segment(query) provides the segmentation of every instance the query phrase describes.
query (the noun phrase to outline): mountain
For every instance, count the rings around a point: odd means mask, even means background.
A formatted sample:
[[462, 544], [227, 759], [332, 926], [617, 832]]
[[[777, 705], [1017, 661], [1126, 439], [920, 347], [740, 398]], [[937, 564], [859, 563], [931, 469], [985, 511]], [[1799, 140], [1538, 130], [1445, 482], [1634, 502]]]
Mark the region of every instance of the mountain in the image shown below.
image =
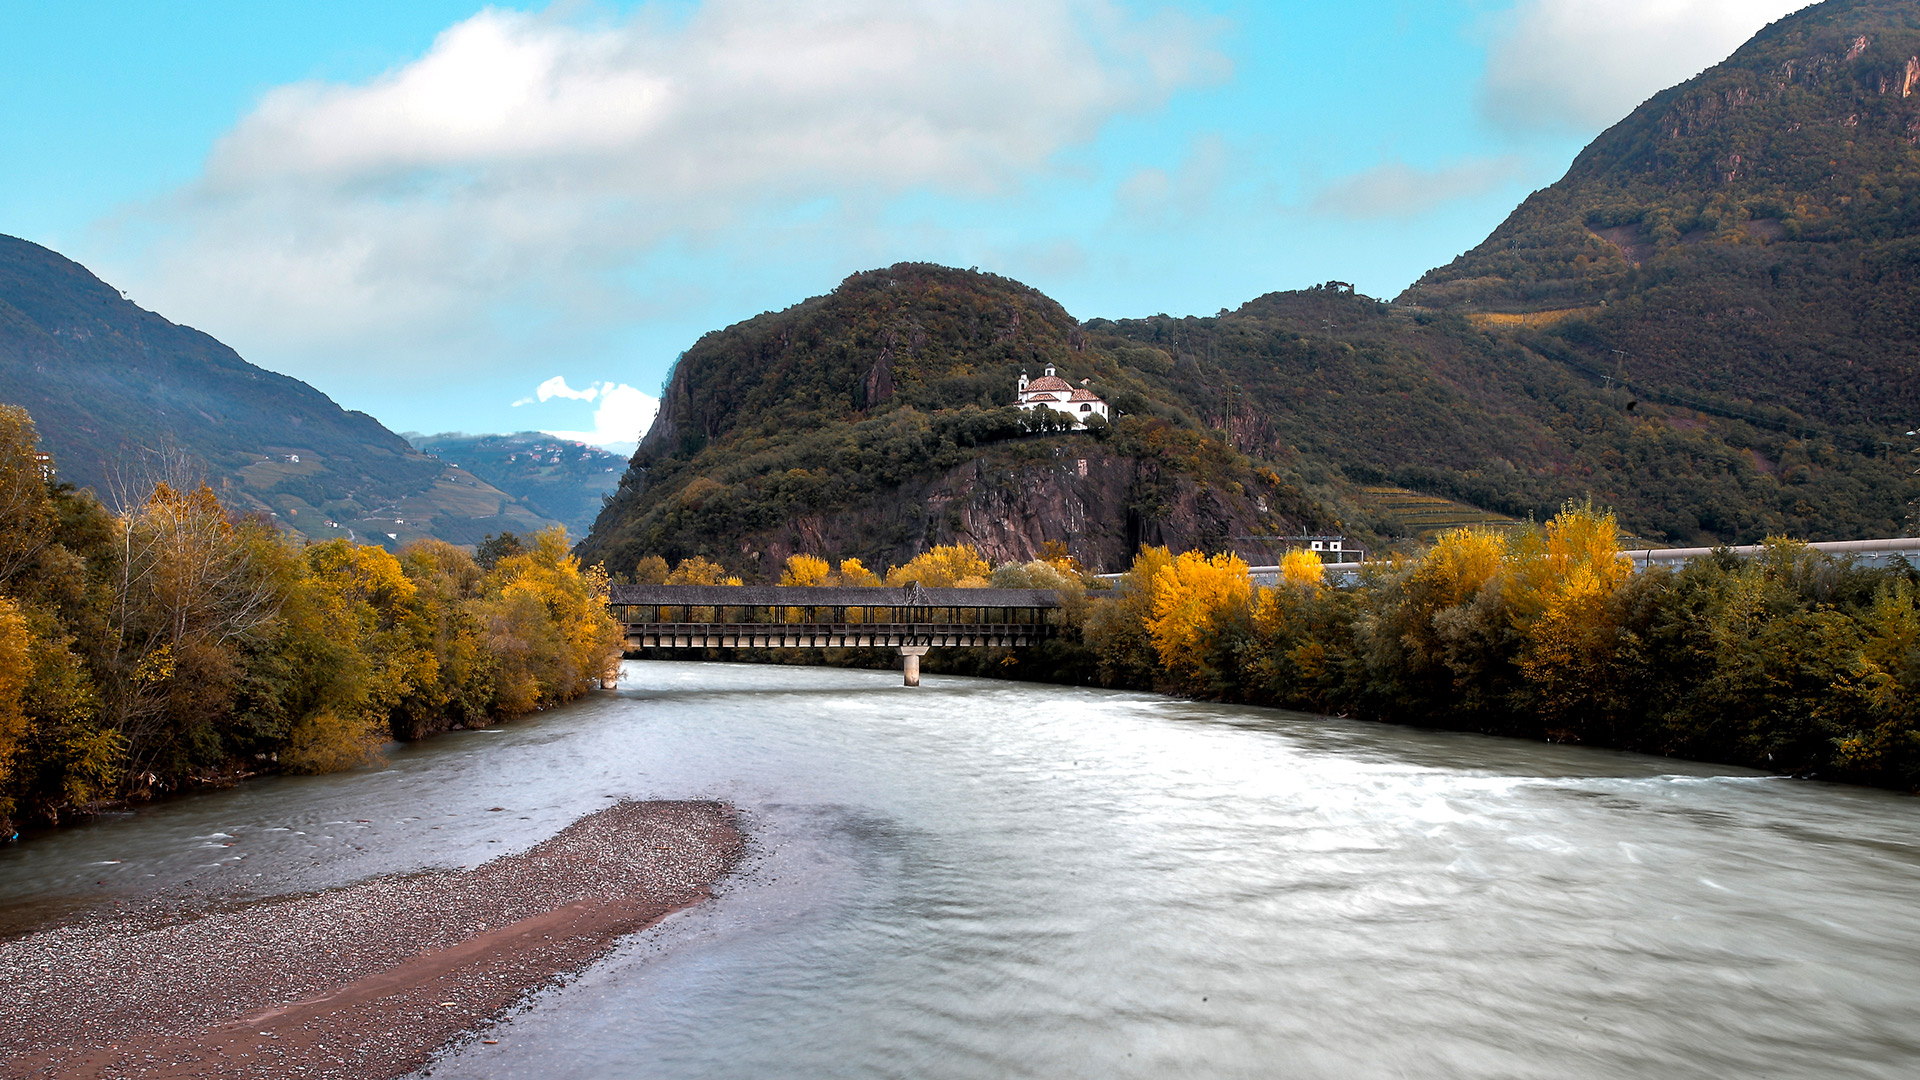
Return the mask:
[[[1651, 543], [1702, 544], [1758, 541], [1771, 534], [1823, 540], [1900, 535], [1916, 485], [1906, 469], [1859, 432], [1747, 407], [1703, 411], [1672, 395], [1660, 399], [1597, 374], [1559, 339], [1482, 327], [1464, 315], [1381, 302], [1334, 286], [1263, 296], [1219, 317], [1089, 322], [1087, 331], [1162, 350], [1173, 360], [1170, 388], [1208, 426], [1230, 432], [1240, 450], [1279, 464], [1332, 467], [1348, 485], [1394, 484], [1517, 517], [1547, 518], [1567, 500], [1592, 499], [1618, 510], [1624, 528]], [[1340, 496], [1337, 483], [1319, 485], [1348, 523], [1392, 537], [1406, 531], [1371, 510], [1364, 492]]]
[[[1044, 539], [1068, 540], [1084, 560], [1114, 567], [1143, 539], [1219, 549], [1280, 528], [1333, 527], [1388, 541], [1420, 531], [1391, 511], [1409, 490], [1513, 518], [1548, 516], [1569, 498], [1615, 506], [1626, 529], [1652, 543], [1739, 543], [1779, 534], [1818, 541], [1905, 534], [1919, 490], [1906, 455], [1920, 410], [1920, 5], [1910, 0], [1828, 0], [1769, 26], [1723, 63], [1651, 99], [1584, 149], [1561, 181], [1531, 196], [1483, 243], [1385, 303], [1338, 284], [1263, 296], [1215, 317], [1074, 320], [1046, 296], [1001, 278], [909, 264], [852, 276], [833, 294], [708, 335], [679, 361], [658, 419], [584, 547], [618, 568], [640, 554], [710, 554], [743, 571], [796, 548], [890, 560], [941, 539], [972, 539], [997, 558], [1022, 557]], [[1121, 421], [1098, 435], [1028, 437], [996, 426], [1016, 369], [1052, 360], [1117, 406]]]
[[1624, 381], [1647, 396], [1715, 415], [1758, 420], [1778, 427], [1821, 426], [1859, 445], [1911, 429], [1920, 413], [1920, 9], [1912, 0], [1827, 0], [1769, 25], [1720, 65], [1653, 97], [1586, 147], [1560, 181], [1526, 199], [1481, 245], [1419, 279], [1399, 300], [1406, 305], [1466, 313], [1488, 330], [1508, 331], [1602, 380]]
[[0, 235], [0, 401], [27, 407], [36, 420], [42, 447], [52, 454], [61, 478], [109, 498], [122, 477], [135, 484], [159, 457], [180, 453], [238, 510], [271, 514], [281, 526], [319, 539], [342, 534], [391, 545], [429, 534], [458, 543], [475, 543], [488, 532], [536, 530], [552, 521], [489, 484], [422, 453], [364, 413], [343, 410], [323, 393], [298, 380], [253, 366], [214, 338], [138, 307], [78, 264], [26, 240]]
[[538, 514], [564, 523], [572, 534], [584, 537], [626, 467], [626, 460], [597, 446], [553, 437], [541, 432], [521, 432], [512, 434], [472, 435], [457, 433], [407, 436], [410, 443], [422, 452], [459, 467], [472, 475], [514, 496]]
[[[1086, 564], [1121, 568], [1140, 543], [1265, 551], [1257, 537], [1329, 524], [1322, 507], [1294, 480], [1256, 463], [1194, 417], [1169, 382], [1171, 367], [1156, 350], [1107, 348], [1044, 294], [1003, 277], [921, 264], [903, 264], [851, 276], [832, 293], [707, 334], [682, 356], [669, 380], [658, 415], [580, 552], [619, 571], [652, 553], [674, 560], [702, 553], [748, 574], [768, 575], [796, 550], [860, 558], [875, 566], [901, 562], [934, 543], [974, 542], [996, 561], [1031, 558], [1049, 541], [1065, 542]], [[1121, 411], [1115, 424], [1079, 433], [1032, 433], [1012, 405], [1020, 371], [1038, 375], [1047, 364]]]

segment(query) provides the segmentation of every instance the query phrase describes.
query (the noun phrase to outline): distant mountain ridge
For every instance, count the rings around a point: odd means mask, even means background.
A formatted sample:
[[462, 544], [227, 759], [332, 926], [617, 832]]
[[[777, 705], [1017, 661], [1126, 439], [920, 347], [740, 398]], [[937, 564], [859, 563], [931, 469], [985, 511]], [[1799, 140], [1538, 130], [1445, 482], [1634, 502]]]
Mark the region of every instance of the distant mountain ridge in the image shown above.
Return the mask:
[[626, 459], [601, 448], [535, 431], [506, 434], [471, 435], [458, 433], [407, 436], [410, 443], [423, 452], [450, 463], [514, 496], [535, 512], [565, 524], [574, 536], [584, 536], [625, 469]]
[[490, 531], [536, 529], [550, 522], [515, 499], [422, 453], [365, 413], [347, 411], [305, 382], [257, 367], [214, 338], [140, 308], [78, 264], [32, 242], [0, 235], [0, 401], [27, 407], [63, 479], [109, 495], [118, 475], [136, 476], [146, 455], [175, 449], [189, 455], [233, 507], [272, 514], [285, 526], [312, 537], [349, 536], [391, 545], [425, 534], [470, 544]]

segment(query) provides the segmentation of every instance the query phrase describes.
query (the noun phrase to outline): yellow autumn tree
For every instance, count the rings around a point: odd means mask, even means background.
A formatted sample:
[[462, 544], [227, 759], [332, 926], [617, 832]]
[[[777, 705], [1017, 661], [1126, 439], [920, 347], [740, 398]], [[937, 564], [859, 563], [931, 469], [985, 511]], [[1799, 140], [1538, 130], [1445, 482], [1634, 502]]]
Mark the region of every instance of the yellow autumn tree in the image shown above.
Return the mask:
[[1503, 569], [1509, 548], [1507, 537], [1501, 533], [1483, 529], [1459, 528], [1442, 532], [1431, 549], [1421, 558], [1411, 583], [1431, 610], [1453, 607], [1470, 599]]
[[981, 588], [987, 586], [992, 567], [972, 545], [957, 544], [935, 546], [901, 566], [890, 569], [886, 576], [886, 584], [899, 587], [913, 581], [927, 588]]
[[1305, 549], [1296, 548], [1288, 551], [1279, 562], [1279, 579], [1284, 585], [1300, 588], [1316, 589], [1321, 585], [1324, 572], [1324, 562], [1316, 553]]
[[881, 578], [866, 567], [860, 559], [849, 557], [840, 561], [838, 568], [838, 575], [841, 585], [852, 587], [878, 587], [884, 584]]
[[1099, 658], [1100, 679], [1106, 684], [1153, 685], [1157, 675], [1157, 655], [1147, 625], [1152, 616], [1155, 577], [1174, 560], [1168, 547], [1142, 545], [1110, 596], [1093, 604], [1085, 623], [1084, 637]]
[[501, 559], [486, 580], [487, 598], [477, 604], [493, 637], [499, 711], [511, 713], [572, 699], [617, 674], [624, 641], [623, 631], [607, 610], [609, 582], [602, 566], [583, 568], [569, 550], [564, 529], [556, 525], [537, 534], [527, 551]]
[[742, 584], [741, 578], [729, 575], [723, 565], [698, 555], [680, 561], [663, 582], [670, 585], [727, 585], [736, 586]]
[[417, 609], [417, 586], [406, 576], [399, 560], [383, 548], [337, 539], [312, 545], [305, 550], [307, 572], [285, 615], [304, 639], [314, 639], [305, 649], [310, 663], [325, 664], [330, 676], [295, 720], [280, 763], [295, 771], [326, 772], [352, 767], [375, 758], [391, 734], [390, 719], [406, 699], [439, 682], [439, 665], [431, 645], [431, 630]]
[[1078, 575], [1083, 572], [1078, 560], [1073, 556], [1065, 542], [1056, 540], [1044, 541], [1036, 557], [1036, 561], [1048, 563], [1064, 573]]
[[1247, 565], [1239, 556], [1229, 553], [1209, 557], [1199, 552], [1183, 552], [1157, 571], [1153, 580], [1151, 614], [1146, 624], [1155, 650], [1166, 670], [1189, 678], [1204, 670], [1207, 650], [1217, 629], [1235, 612], [1246, 610], [1253, 591]]
[[1561, 592], [1569, 589], [1613, 591], [1632, 575], [1632, 564], [1619, 550], [1617, 520], [1612, 512], [1596, 508], [1588, 501], [1579, 503], [1568, 502], [1543, 529], [1519, 533], [1510, 544], [1506, 558], [1510, 598], [1517, 619], [1530, 621], [1541, 616]]
[[1517, 664], [1539, 696], [1539, 705], [1549, 723], [1567, 722], [1583, 710], [1594, 711], [1617, 690], [1616, 669], [1622, 642], [1616, 596], [1632, 575], [1632, 563], [1619, 552], [1615, 516], [1590, 505], [1569, 503], [1534, 539], [1524, 543], [1510, 557], [1512, 582], [1508, 590], [1515, 618], [1527, 636]]
[[785, 586], [820, 586], [828, 584], [831, 571], [829, 563], [825, 559], [809, 554], [797, 553], [787, 558], [779, 584]]
[[[0, 791], [9, 778], [17, 749], [27, 729], [28, 720], [22, 701], [31, 665], [30, 635], [27, 623], [13, 600], [0, 596]], [[10, 814], [11, 807], [0, 805], [0, 819]]]
[[649, 555], [638, 560], [633, 575], [633, 583], [637, 585], [657, 585], [666, 583], [671, 572], [664, 558], [658, 555]]

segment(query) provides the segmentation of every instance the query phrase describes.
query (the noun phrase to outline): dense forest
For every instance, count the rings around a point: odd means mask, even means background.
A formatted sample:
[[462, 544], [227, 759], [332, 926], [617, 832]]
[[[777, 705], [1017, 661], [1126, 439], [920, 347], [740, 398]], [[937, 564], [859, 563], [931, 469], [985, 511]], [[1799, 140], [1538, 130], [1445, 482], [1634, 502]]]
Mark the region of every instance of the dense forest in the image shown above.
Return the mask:
[[[1792, 416], [1644, 393], [1590, 370], [1561, 339], [1537, 331], [1489, 332], [1461, 315], [1382, 303], [1336, 286], [1267, 295], [1218, 317], [1090, 322], [1090, 340], [1131, 358], [1157, 350], [1180, 400], [1239, 449], [1309, 476], [1332, 465], [1347, 482], [1387, 481], [1523, 518], [1545, 519], [1568, 499], [1593, 498], [1617, 507], [1627, 530], [1656, 544], [1754, 543], [1772, 534], [1826, 540], [1898, 535], [1908, 526], [1908, 501], [1920, 492], [1905, 460], [1908, 441]], [[1339, 503], [1339, 484], [1321, 484], [1315, 489], [1340, 507], [1333, 516], [1363, 528], [1375, 525], [1362, 510]]]
[[397, 553], [340, 539], [310, 543], [287, 535], [258, 515], [236, 515], [209, 487], [178, 475], [155, 477], [133, 504], [109, 510], [91, 492], [54, 481], [36, 458], [35, 428], [25, 409], [0, 405], [0, 825], [52, 823], [106, 801], [144, 798], [266, 771], [328, 771], [365, 763], [390, 741], [509, 716], [576, 697], [613, 672], [623, 641], [605, 608], [605, 573], [580, 567], [558, 527], [528, 538], [494, 536], [474, 555], [437, 539], [414, 542]]

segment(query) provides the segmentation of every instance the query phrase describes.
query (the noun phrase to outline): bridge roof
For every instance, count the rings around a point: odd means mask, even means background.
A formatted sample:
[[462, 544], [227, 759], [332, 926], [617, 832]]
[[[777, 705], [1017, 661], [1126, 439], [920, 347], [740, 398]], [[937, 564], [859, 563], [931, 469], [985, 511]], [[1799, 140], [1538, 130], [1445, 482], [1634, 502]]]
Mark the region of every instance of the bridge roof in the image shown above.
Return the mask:
[[617, 605], [774, 606], [808, 606], [885, 607], [904, 606], [996, 608], [1004, 607], [1053, 608], [1061, 606], [1057, 592], [1043, 589], [871, 587], [641, 585], [611, 585], [610, 603]]

